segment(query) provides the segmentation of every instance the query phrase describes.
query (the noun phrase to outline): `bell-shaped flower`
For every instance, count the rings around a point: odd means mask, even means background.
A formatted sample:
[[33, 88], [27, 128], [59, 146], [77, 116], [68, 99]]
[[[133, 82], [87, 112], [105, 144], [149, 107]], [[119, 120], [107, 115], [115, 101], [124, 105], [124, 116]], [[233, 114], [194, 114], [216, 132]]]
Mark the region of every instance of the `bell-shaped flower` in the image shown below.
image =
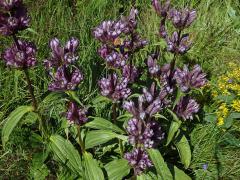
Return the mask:
[[35, 45], [33, 44], [35, 43], [19, 40], [18, 41], [18, 45], [17, 45], [14, 43], [11, 47], [7, 49], [3, 52], [2, 57], [5, 62], [7, 66], [9, 66], [17, 68], [22, 68], [22, 69], [31, 67], [35, 66], [37, 61], [36, 58], [36, 52], [37, 50]]
[[189, 71], [188, 67], [185, 64], [182, 70], [178, 68], [175, 72], [174, 77], [180, 88], [183, 92], [187, 92], [188, 91], [192, 88], [200, 88], [204, 86], [207, 83], [206, 74], [202, 72], [201, 68], [199, 65], [195, 65], [192, 70], [193, 71]]
[[81, 125], [85, 124], [88, 120], [87, 116], [86, 115], [87, 111], [86, 109], [82, 109], [78, 107], [76, 103], [72, 102], [70, 102], [68, 106], [68, 111], [66, 113], [66, 117], [68, 121], [72, 124]]

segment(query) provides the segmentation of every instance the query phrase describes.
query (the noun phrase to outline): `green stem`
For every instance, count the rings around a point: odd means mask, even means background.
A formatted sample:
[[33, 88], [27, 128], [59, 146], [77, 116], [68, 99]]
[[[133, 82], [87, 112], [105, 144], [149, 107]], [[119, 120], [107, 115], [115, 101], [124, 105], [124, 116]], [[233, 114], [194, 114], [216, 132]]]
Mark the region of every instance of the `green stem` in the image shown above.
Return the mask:
[[85, 151], [85, 146], [83, 140], [82, 142], [81, 133], [81, 129], [79, 128], [81, 128], [79, 124], [77, 128], [78, 132], [79, 144], [80, 144], [81, 152], [84, 153]]
[[113, 123], [116, 124], [117, 114], [117, 104], [115, 101], [112, 106], [112, 113]]

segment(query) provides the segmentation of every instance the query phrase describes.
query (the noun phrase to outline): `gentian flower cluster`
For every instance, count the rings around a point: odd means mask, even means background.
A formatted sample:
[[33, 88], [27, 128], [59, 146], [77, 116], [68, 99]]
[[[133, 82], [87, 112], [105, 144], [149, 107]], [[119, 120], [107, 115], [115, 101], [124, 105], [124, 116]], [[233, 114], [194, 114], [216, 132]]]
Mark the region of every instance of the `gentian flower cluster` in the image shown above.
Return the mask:
[[24, 5], [22, 1], [23, 0], [1, 0], [0, 3], [0, 34], [4, 35], [5, 36], [13, 36], [15, 43], [14, 43], [2, 53], [2, 59], [5, 61], [6, 65], [12, 67], [22, 69], [26, 69], [35, 66], [37, 61], [36, 60], [36, 53], [37, 49], [33, 42], [24, 41], [17, 38], [16, 35], [19, 31], [26, 29], [29, 25], [30, 19], [28, 15], [27, 14], [27, 10]]
[[[130, 10], [130, 15], [127, 17], [122, 17], [116, 21], [111, 20], [102, 22], [99, 26], [94, 29], [93, 32], [94, 37], [102, 43], [100, 48], [98, 50], [99, 55], [104, 59], [106, 63], [108, 68], [113, 69], [119, 69], [121, 73], [122, 77], [117, 77], [117, 75], [113, 74], [108, 77], [108, 80], [105, 78], [99, 81], [100, 88], [103, 95], [108, 97], [115, 101], [118, 100], [127, 98], [130, 93], [130, 89], [126, 88], [129, 82], [133, 83], [138, 76], [138, 72], [137, 68], [133, 65], [131, 60], [132, 54], [142, 48], [147, 44], [146, 40], [142, 39], [136, 30], [137, 28], [137, 21], [136, 17], [139, 12], [134, 8]], [[117, 83], [113, 83], [115, 78], [122, 82]], [[120, 90], [118, 85], [116, 84], [120, 84]], [[113, 87], [116, 86], [117, 88]], [[109, 82], [112, 81], [112, 83]]]
[[36, 46], [31, 42], [24, 41], [20, 40], [17, 41], [18, 45], [14, 44], [9, 48], [4, 51], [6, 52], [3, 52], [2, 57], [8, 67], [9, 66], [23, 69], [35, 66], [37, 61], [36, 58]]
[[80, 84], [83, 79], [83, 75], [79, 69], [75, 64], [78, 57], [76, 51], [78, 47], [79, 43], [78, 39], [74, 38], [72, 38], [68, 41], [64, 47], [61, 46], [60, 41], [56, 38], [55, 38], [50, 41], [50, 47], [52, 51], [51, 54], [50, 58], [46, 59], [44, 62], [44, 64], [49, 73], [50, 77], [51, 75], [52, 80], [51, 84], [49, 86], [49, 90], [52, 91], [60, 91], [75, 90], [79, 84]]
[[0, 3], [0, 34], [5, 35], [12, 35], [17, 33], [22, 30], [26, 29], [29, 25], [30, 19], [28, 15], [27, 14], [27, 10], [24, 5], [23, 6], [22, 0], [1, 0]]
[[[157, 93], [155, 83], [151, 85], [150, 91], [143, 87], [143, 94], [139, 96], [138, 100], [137, 105], [132, 101], [124, 101], [123, 108], [132, 114], [133, 118], [129, 120], [127, 126], [126, 130], [129, 135], [129, 143], [135, 147], [131, 153], [125, 153], [125, 157], [129, 162], [130, 165], [133, 166], [135, 174], [139, 174], [146, 169], [152, 165], [147, 155], [146, 148], [152, 148], [158, 146], [160, 142], [164, 137], [164, 134], [159, 123], [154, 119], [154, 115], [158, 112], [165, 106], [167, 105], [166, 97], [166, 93], [162, 91], [159, 93]], [[139, 156], [134, 156], [137, 152]]]
[[79, 108], [76, 103], [72, 102], [70, 102], [68, 106], [68, 110], [66, 114], [66, 117], [70, 123], [80, 125], [82, 125], [86, 123], [88, 119], [86, 115], [87, 111], [87, 110], [83, 108]]

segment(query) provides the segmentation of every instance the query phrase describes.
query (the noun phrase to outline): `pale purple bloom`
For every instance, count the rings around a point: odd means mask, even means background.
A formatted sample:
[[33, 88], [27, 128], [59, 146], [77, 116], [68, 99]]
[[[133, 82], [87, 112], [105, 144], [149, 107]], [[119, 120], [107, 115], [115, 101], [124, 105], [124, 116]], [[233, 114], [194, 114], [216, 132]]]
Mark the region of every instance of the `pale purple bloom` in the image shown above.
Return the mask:
[[195, 10], [183, 9], [181, 10], [171, 9], [169, 14], [169, 18], [171, 19], [173, 24], [175, 27], [176, 28], [181, 29], [181, 30], [190, 26], [195, 19], [196, 19], [197, 15], [196, 11]]
[[122, 54], [114, 51], [110, 53], [106, 56], [106, 58], [105, 59], [107, 63], [107, 64], [109, 67], [113, 67], [117, 68], [122, 67], [126, 65], [126, 62], [128, 58], [128, 55], [127, 54], [125, 55]]
[[76, 103], [72, 102], [70, 102], [68, 106], [68, 111], [66, 113], [66, 117], [68, 121], [72, 124], [81, 125], [85, 124], [88, 120], [87, 116], [86, 115], [87, 111], [86, 109], [82, 109], [78, 107]]
[[75, 90], [79, 84], [80, 84], [83, 79], [83, 75], [82, 74], [78, 68], [74, 68], [70, 70], [69, 67], [64, 66], [60, 66], [59, 68], [58, 66], [56, 73], [52, 73], [52, 81], [49, 86], [49, 90], [52, 91], [60, 91]]
[[208, 168], [208, 164], [206, 163], [202, 165], [203, 170], [205, 170], [205, 172]]
[[127, 78], [129, 81], [130, 82], [134, 82], [138, 76], [139, 74], [137, 68], [135, 66], [125, 65], [122, 70], [122, 73], [123, 77]]
[[115, 101], [122, 99], [126, 99], [131, 93], [131, 90], [127, 87], [128, 85], [129, 80], [127, 78], [121, 77], [123, 78], [119, 78], [118, 79], [117, 74], [112, 74], [107, 77], [109, 78], [103, 78], [99, 81], [98, 85], [99, 84], [101, 92], [102, 95], [107, 97]]
[[54, 38], [50, 41], [49, 45], [52, 51], [51, 53], [51, 57], [49, 58], [44, 61], [45, 66], [47, 69], [56, 68], [63, 65], [68, 65], [74, 63], [78, 58], [77, 52], [76, 51], [79, 45], [79, 40], [76, 38], [73, 37], [69, 39], [64, 47], [62, 47], [60, 42], [59, 39], [55, 38]]
[[11, 10], [11, 9], [19, 7], [21, 4], [22, 6], [22, 0], [1, 0], [0, 3], [0, 9], [3, 9], [7, 11]]
[[132, 152], [125, 153], [124, 158], [127, 159], [131, 167], [132, 166], [134, 169], [134, 174], [137, 175], [141, 174], [141, 172], [142, 172], [148, 168], [153, 166], [152, 162], [151, 161], [148, 156], [147, 152], [142, 148], [136, 148], [132, 150]]
[[185, 34], [180, 37], [179, 38], [179, 34], [175, 31], [172, 35], [172, 36], [167, 38], [167, 47], [168, 51], [169, 51], [176, 54], [183, 54], [187, 52], [191, 47], [192, 43], [190, 39], [188, 34]]
[[158, 0], [152, 0], [152, 4], [155, 10], [158, 15], [164, 17], [162, 18], [166, 18], [167, 15], [170, 7], [170, 0], [165, 0], [167, 1], [163, 4]]
[[157, 59], [153, 56], [149, 56], [147, 60], [148, 70], [150, 74], [151, 75], [155, 77], [159, 75], [160, 73], [160, 67], [157, 63]]
[[36, 58], [36, 46], [33, 44], [35, 43], [19, 40], [18, 41], [19, 47], [14, 43], [10, 48], [6, 49], [2, 55], [3, 60], [4, 60], [7, 66], [10, 66], [18, 68], [27, 68], [35, 66], [37, 61]]
[[193, 117], [193, 114], [197, 113], [199, 110], [199, 104], [197, 104], [197, 102], [193, 99], [188, 98], [190, 97], [185, 97], [181, 98], [174, 110], [175, 110], [175, 111], [179, 117], [183, 118], [184, 120], [191, 119], [192, 121]]
[[176, 80], [176, 81], [180, 87], [180, 89], [184, 92], [186, 92], [192, 88], [200, 88], [204, 86], [207, 83], [206, 74], [202, 72], [201, 68], [199, 65], [195, 65], [192, 70], [193, 71], [189, 71], [188, 67], [185, 65], [184, 64], [183, 70], [179, 69], [176, 69], [174, 77]]

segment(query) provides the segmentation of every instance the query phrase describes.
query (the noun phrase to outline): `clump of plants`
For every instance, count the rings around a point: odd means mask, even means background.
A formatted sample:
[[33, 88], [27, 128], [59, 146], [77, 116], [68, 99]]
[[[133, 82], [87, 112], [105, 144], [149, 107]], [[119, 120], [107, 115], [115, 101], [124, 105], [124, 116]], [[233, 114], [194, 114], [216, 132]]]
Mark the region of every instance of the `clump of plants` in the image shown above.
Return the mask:
[[[170, 0], [163, 2], [153, 0], [152, 5], [159, 18], [160, 24], [158, 36], [165, 41], [165, 47], [161, 47], [167, 53], [172, 54], [172, 59], [160, 67], [160, 62], [163, 58], [158, 48], [146, 58], [146, 62], [139, 66], [136, 62], [137, 54], [151, 42], [142, 37], [138, 27], [138, 10], [133, 7], [128, 16], [123, 16], [116, 20], [106, 20], [92, 30], [93, 37], [100, 42], [97, 52], [106, 66], [106, 75], [98, 79], [99, 93], [91, 102], [85, 101], [83, 97], [79, 97], [76, 93], [80, 90], [80, 83], [84, 81], [84, 75], [77, 62], [80, 58], [77, 49], [79, 45], [79, 40], [73, 37], [63, 46], [57, 38], [50, 39], [49, 46], [51, 50], [50, 57], [44, 60], [44, 66], [51, 81], [48, 86], [49, 95], [42, 99], [36, 99], [31, 78], [28, 72], [31, 67], [37, 68], [36, 52], [38, 48], [32, 43], [18, 38], [18, 33], [28, 27], [30, 21], [25, 8], [21, 0], [9, 1], [1, 1], [0, 28], [0, 33], [13, 38], [13, 45], [2, 53], [2, 57], [8, 67], [21, 69], [25, 74], [29, 92], [31, 96], [32, 105], [18, 107], [7, 118], [2, 131], [2, 143], [6, 144], [13, 129], [26, 113], [32, 112], [38, 121], [39, 127], [39, 133], [42, 137], [41, 142], [46, 145], [47, 149], [42, 162], [45, 166], [49, 159], [54, 159], [58, 164], [57, 176], [67, 178], [98, 179], [121, 179], [125, 178], [162, 179], [174, 179], [180, 177], [191, 178], [183, 171], [189, 168], [191, 161], [191, 149], [188, 139], [194, 117], [198, 113], [200, 106], [194, 96], [194, 92], [206, 84], [206, 76], [199, 65], [178, 67], [179, 56], [186, 54], [193, 44], [187, 29], [197, 17], [196, 11], [187, 8], [177, 9], [170, 4]], [[48, 115], [42, 105], [47, 99], [56, 94], [66, 102], [65, 112], [59, 112], [65, 123], [61, 122], [66, 133], [60, 132], [52, 125], [47, 123], [52, 117]], [[168, 26], [172, 26], [176, 29], [171, 33]]]

